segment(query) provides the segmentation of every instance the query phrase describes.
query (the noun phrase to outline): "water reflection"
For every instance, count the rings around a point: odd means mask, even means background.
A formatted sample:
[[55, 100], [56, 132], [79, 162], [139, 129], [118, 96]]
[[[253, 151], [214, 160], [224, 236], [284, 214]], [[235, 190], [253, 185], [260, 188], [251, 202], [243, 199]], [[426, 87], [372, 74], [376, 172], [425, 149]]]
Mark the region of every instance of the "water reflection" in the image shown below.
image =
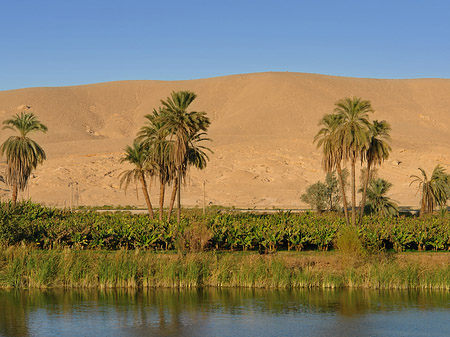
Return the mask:
[[0, 291], [0, 335], [5, 336], [200, 336], [210, 335], [233, 336], [271, 336], [275, 335], [328, 336], [374, 336], [395, 335], [424, 336], [446, 336], [450, 328], [450, 292], [404, 291], [322, 290], [278, 290], [218, 289], [188, 290], [153, 289], [145, 290], [114, 289], [116, 290], [100, 290]]

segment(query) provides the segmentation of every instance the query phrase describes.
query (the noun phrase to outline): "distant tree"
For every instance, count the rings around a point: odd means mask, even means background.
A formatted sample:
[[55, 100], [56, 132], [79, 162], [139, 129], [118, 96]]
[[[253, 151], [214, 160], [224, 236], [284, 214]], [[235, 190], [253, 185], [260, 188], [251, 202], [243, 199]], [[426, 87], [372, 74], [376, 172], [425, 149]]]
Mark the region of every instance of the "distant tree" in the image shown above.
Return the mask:
[[347, 225], [349, 224], [348, 205], [345, 190], [345, 185], [343, 177], [342, 163], [343, 159], [342, 147], [337, 143], [336, 131], [341, 122], [341, 117], [336, 114], [325, 114], [318, 124], [321, 128], [315, 137], [313, 142], [317, 142], [317, 147], [322, 149], [323, 154], [322, 165], [326, 173], [330, 173], [335, 169], [337, 173], [345, 217]]
[[381, 165], [382, 162], [388, 158], [391, 148], [388, 143], [390, 136], [391, 126], [385, 121], [380, 121], [374, 120], [369, 126], [369, 136], [368, 141], [362, 150], [360, 157], [361, 157], [361, 164], [365, 161], [367, 165], [364, 174], [360, 212], [360, 223], [361, 223], [366, 200], [367, 187], [369, 183], [371, 171], [375, 165]]
[[[205, 141], [210, 141], [210, 139], [205, 137], [207, 133], [195, 130], [189, 136], [188, 140], [187, 151], [186, 155], [185, 160], [181, 167], [182, 177], [186, 176], [186, 172], [190, 166], [194, 166], [196, 168], [201, 170], [205, 168], [209, 159], [207, 152], [213, 153], [211, 152], [213, 151], [204, 145], [203, 145]], [[167, 219], [169, 221], [173, 208], [175, 200], [175, 193], [179, 186], [174, 186], [172, 193]], [[175, 179], [175, 183], [178, 183], [178, 179]]]
[[171, 153], [172, 149], [169, 145], [169, 140], [167, 139], [169, 135], [168, 131], [161, 122], [161, 109], [158, 111], [154, 109], [152, 113], [145, 115], [146, 123], [141, 128], [137, 135], [137, 141], [142, 143], [146, 150], [146, 156], [145, 161], [152, 162], [156, 167], [156, 174], [158, 177], [160, 185], [159, 208], [159, 220], [163, 221], [163, 215], [166, 186], [176, 174], [174, 166], [171, 160]]
[[301, 200], [305, 202], [310, 205], [310, 207], [318, 211], [319, 212], [323, 212], [327, 207], [327, 185], [319, 181], [309, 186], [306, 191], [301, 197]]
[[432, 213], [436, 206], [444, 207], [450, 198], [450, 175], [446, 173], [445, 169], [441, 165], [436, 165], [430, 179], [429, 179], [423, 168], [419, 168], [423, 176], [411, 175], [412, 180], [410, 186], [415, 183], [418, 183], [418, 189], [421, 193], [421, 202], [420, 217], [426, 213]]
[[367, 192], [367, 199], [368, 201], [365, 207], [365, 211], [370, 214], [372, 213], [384, 216], [394, 216], [398, 215], [398, 207], [396, 203], [385, 195], [393, 185], [389, 182], [381, 178], [377, 178], [370, 181], [368, 185]]
[[46, 132], [48, 128], [38, 120], [32, 112], [21, 112], [20, 115], [16, 114], [13, 118], [3, 121], [4, 126], [3, 129], [8, 129], [18, 132], [17, 136], [11, 136], [2, 144], [0, 149], [3, 156], [6, 156], [7, 168], [5, 179], [7, 184], [12, 187], [12, 202], [14, 206], [17, 200], [18, 190], [24, 191], [27, 185], [30, 176], [33, 170], [46, 159], [46, 155], [42, 147], [28, 136], [29, 133], [36, 131]]
[[[336, 177], [335, 171], [327, 173], [325, 180], [325, 184], [327, 189], [327, 209], [330, 211], [337, 211], [341, 208], [340, 204], [342, 199], [339, 189], [338, 181]], [[342, 174], [342, 178], [344, 182], [345, 187], [348, 174], [347, 170], [345, 169]]]
[[[325, 183], [319, 181], [316, 183], [308, 187], [306, 192], [301, 196], [301, 200], [309, 204], [313, 208], [320, 212], [327, 210], [328, 211], [337, 211], [340, 207], [341, 197], [340, 193], [337, 179], [334, 171], [326, 174]], [[343, 170], [343, 175], [344, 183], [345, 185], [348, 174], [347, 170]]]
[[355, 168], [357, 159], [360, 157], [362, 150], [366, 147], [370, 137], [368, 114], [374, 112], [370, 101], [355, 97], [342, 99], [335, 103], [335, 107], [334, 111], [337, 116], [338, 124], [334, 132], [335, 136], [333, 137], [337, 147], [341, 149], [343, 159], [350, 161], [351, 169], [352, 214], [352, 225], [356, 227], [356, 201]]
[[180, 186], [186, 172], [187, 166], [186, 167], [189, 148], [189, 142], [196, 133], [201, 132], [206, 132], [210, 124], [210, 121], [205, 112], [188, 111], [189, 105], [194, 101], [197, 96], [195, 93], [188, 91], [181, 91], [177, 92], [172, 92], [170, 96], [165, 100], [161, 100], [162, 110], [161, 108], [160, 122], [164, 125], [164, 129], [168, 131], [171, 150], [171, 161], [175, 168], [175, 174], [173, 179], [174, 189], [177, 193], [177, 222], [180, 223], [181, 201], [180, 195], [181, 191]]
[[142, 190], [147, 206], [150, 217], [154, 219], [154, 214], [152, 205], [148, 191], [146, 176], [151, 178], [155, 173], [155, 169], [147, 159], [148, 155], [146, 150], [142, 143], [134, 141], [133, 145], [125, 147], [125, 154], [121, 161], [122, 163], [127, 162], [134, 165], [134, 168], [129, 170], [124, 171], [119, 175], [120, 181], [120, 187], [124, 186], [125, 191], [131, 182], [140, 182]]

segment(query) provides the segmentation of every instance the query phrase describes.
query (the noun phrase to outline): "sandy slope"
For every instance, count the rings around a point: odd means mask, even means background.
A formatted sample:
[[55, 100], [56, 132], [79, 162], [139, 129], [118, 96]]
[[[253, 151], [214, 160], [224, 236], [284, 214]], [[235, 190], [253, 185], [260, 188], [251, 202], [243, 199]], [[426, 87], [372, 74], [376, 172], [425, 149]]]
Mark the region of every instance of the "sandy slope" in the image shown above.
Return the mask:
[[[79, 182], [80, 204], [96, 205], [111, 204], [143, 204], [143, 198], [136, 199], [136, 193], [132, 188], [126, 195], [118, 186], [118, 174], [129, 166], [118, 162], [124, 146], [130, 143], [143, 122], [143, 116], [159, 105], [159, 100], [166, 97], [173, 90], [192, 90], [199, 95], [191, 109], [207, 111], [212, 121], [209, 134], [213, 141], [211, 147], [214, 151], [207, 169], [200, 172], [192, 170], [183, 192], [183, 203], [190, 205], [200, 205], [202, 200], [202, 182], [206, 181], [207, 201], [216, 204], [255, 207], [304, 207], [299, 198], [308, 185], [324, 177], [320, 166], [321, 154], [311, 142], [318, 129], [317, 124], [322, 115], [332, 111], [334, 102], [343, 97], [356, 95], [371, 100], [376, 111], [372, 119], [387, 119], [392, 125], [392, 154], [378, 174], [394, 183], [391, 196], [404, 205], [418, 205], [417, 189], [409, 187], [410, 175], [419, 173], [417, 167], [422, 167], [429, 171], [439, 162], [450, 171], [450, 80], [436, 79], [400, 80], [357, 79], [298, 73], [258, 73], [188, 81], [123, 81], [71, 87], [47, 88], [32, 88], [0, 92], [0, 120], [6, 119], [28, 105], [49, 128], [48, 134], [34, 136], [47, 151], [48, 159], [36, 172], [30, 183], [29, 194], [33, 200], [53, 205], [68, 205], [70, 201], [69, 181]], [[0, 142], [12, 133], [6, 130], [0, 132]], [[0, 193], [7, 196], [7, 187], [0, 182]], [[156, 187], [152, 193], [156, 204]]]

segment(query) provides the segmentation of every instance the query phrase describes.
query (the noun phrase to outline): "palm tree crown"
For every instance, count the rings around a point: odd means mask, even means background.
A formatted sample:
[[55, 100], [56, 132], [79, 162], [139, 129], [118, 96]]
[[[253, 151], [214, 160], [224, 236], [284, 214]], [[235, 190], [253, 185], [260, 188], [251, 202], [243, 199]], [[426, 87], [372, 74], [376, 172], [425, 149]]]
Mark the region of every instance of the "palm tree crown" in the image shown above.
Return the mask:
[[341, 163], [342, 159], [342, 149], [337, 143], [336, 134], [336, 130], [339, 125], [341, 120], [341, 116], [334, 114], [325, 114], [319, 123], [319, 126], [323, 126], [322, 127], [314, 138], [314, 142], [317, 142], [317, 148], [322, 147], [323, 153], [323, 157], [322, 164], [324, 169], [327, 173], [331, 172]]
[[381, 165], [383, 161], [387, 159], [392, 148], [389, 146], [391, 126], [385, 121], [381, 121], [374, 120], [373, 123], [369, 124], [369, 137], [368, 141], [361, 151], [361, 164], [365, 161], [367, 162], [367, 166], [363, 183], [363, 191], [361, 202], [360, 223], [361, 223], [366, 200], [367, 188], [372, 167], [375, 165]]
[[354, 159], [358, 157], [359, 153], [367, 144], [369, 136], [369, 127], [370, 123], [368, 117], [368, 113], [374, 112], [371, 106], [371, 102], [357, 97], [351, 98], [340, 99], [335, 105], [334, 111], [337, 116], [338, 124], [336, 128], [336, 135], [339, 146], [342, 148], [344, 159]]
[[381, 178], [377, 178], [370, 181], [367, 191], [367, 197], [368, 201], [366, 209], [369, 213], [373, 213], [385, 216], [394, 216], [398, 214], [398, 208], [397, 204], [388, 197], [386, 195], [392, 186], [393, 185], [389, 182]]
[[121, 163], [128, 162], [134, 165], [134, 168], [129, 170], [123, 171], [120, 175], [120, 187], [124, 186], [125, 192], [131, 182], [135, 182], [139, 181], [141, 184], [142, 190], [147, 206], [149, 213], [152, 218], [154, 217], [153, 209], [148, 192], [147, 185], [146, 176], [151, 178], [155, 173], [155, 168], [153, 164], [147, 160], [148, 156], [147, 152], [143, 144], [136, 141], [134, 141], [133, 145], [125, 147], [125, 155], [120, 159]]
[[420, 216], [426, 213], [432, 213], [434, 209], [437, 205], [443, 207], [450, 198], [450, 175], [446, 173], [445, 169], [437, 164], [433, 171], [431, 178], [429, 179], [424, 169], [419, 168], [422, 174], [422, 177], [415, 175], [411, 175], [412, 180], [410, 184], [418, 183], [418, 190], [422, 192]]
[[210, 121], [205, 112], [195, 112], [197, 111], [188, 112], [187, 109], [197, 96], [195, 93], [188, 91], [181, 91], [177, 92], [172, 92], [170, 97], [168, 97], [166, 101], [162, 100], [161, 103], [163, 107], [161, 111], [161, 121], [172, 137], [172, 141], [174, 141], [173, 161], [177, 168], [181, 167], [185, 160], [190, 136], [197, 131], [206, 131], [210, 124]]
[[32, 112], [16, 114], [14, 117], [3, 122], [4, 126], [3, 129], [9, 129], [18, 132], [18, 136], [11, 136], [1, 145], [0, 150], [2, 155], [6, 156], [7, 165], [6, 182], [13, 187], [13, 204], [15, 204], [17, 197], [17, 189], [21, 190], [25, 189], [32, 171], [34, 169], [46, 159], [46, 154], [40, 145], [28, 137], [29, 132], [38, 131], [45, 132], [49, 129], [38, 120]]

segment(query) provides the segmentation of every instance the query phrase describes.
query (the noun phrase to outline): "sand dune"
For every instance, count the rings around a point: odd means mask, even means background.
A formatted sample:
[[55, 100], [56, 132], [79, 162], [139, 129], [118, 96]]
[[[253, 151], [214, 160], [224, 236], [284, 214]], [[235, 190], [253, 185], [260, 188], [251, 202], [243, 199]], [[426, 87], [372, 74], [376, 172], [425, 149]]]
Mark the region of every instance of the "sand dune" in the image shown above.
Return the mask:
[[[312, 182], [325, 178], [320, 166], [321, 154], [312, 143], [320, 117], [332, 111], [334, 102], [343, 97], [356, 96], [371, 100], [375, 110], [372, 119], [386, 119], [392, 126], [392, 155], [378, 173], [393, 183], [391, 197], [404, 205], [419, 205], [416, 189], [409, 186], [411, 174], [417, 174], [419, 165], [430, 172], [438, 162], [450, 171], [450, 80], [438, 79], [397, 80], [361, 79], [298, 73], [257, 73], [187, 81], [124, 81], [69, 87], [47, 88], [32, 88], [0, 92], [0, 121], [8, 118], [28, 105], [49, 128], [49, 133], [33, 136], [46, 150], [49, 159], [37, 169], [24, 196], [51, 205], [67, 205], [70, 201], [70, 181], [79, 182], [79, 203], [89, 205], [118, 204], [145, 204], [142, 196], [137, 201], [135, 191], [131, 188], [126, 195], [118, 186], [118, 174], [129, 166], [118, 162], [125, 145], [130, 144], [144, 120], [143, 116], [159, 105], [159, 100], [167, 97], [172, 90], [191, 90], [199, 94], [191, 109], [206, 111], [212, 120], [209, 136], [214, 140], [210, 146], [214, 151], [207, 169], [203, 171], [192, 170], [183, 190], [183, 202], [187, 205], [201, 205], [203, 186], [206, 180], [207, 203], [245, 207], [305, 207], [298, 198]], [[6, 186], [0, 182], [0, 196], [5, 197], [8, 193]], [[0, 132], [0, 142], [12, 134], [9, 130]], [[156, 187], [151, 193], [156, 204]]]

